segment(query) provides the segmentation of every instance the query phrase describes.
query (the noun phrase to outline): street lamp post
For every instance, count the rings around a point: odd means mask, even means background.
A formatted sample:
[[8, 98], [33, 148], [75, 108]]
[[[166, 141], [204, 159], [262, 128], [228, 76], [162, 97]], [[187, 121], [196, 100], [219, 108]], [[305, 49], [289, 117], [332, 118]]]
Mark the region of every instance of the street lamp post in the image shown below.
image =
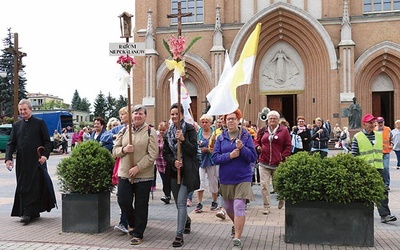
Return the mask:
[[[133, 36], [131, 35], [132, 29], [132, 17], [134, 16], [126, 12], [123, 12], [119, 17], [120, 21], [121, 37], [126, 39], [126, 43], [129, 43], [129, 39]], [[129, 144], [133, 145], [132, 134], [132, 120], [131, 89], [131, 85], [133, 85], [133, 77], [131, 82], [127, 85], [128, 113], [128, 126], [127, 124], [128, 132], [128, 138]], [[134, 167], [133, 166], [134, 160], [133, 156], [133, 152], [129, 154], [130, 168]], [[133, 179], [131, 179], [132, 184], [133, 183]]]

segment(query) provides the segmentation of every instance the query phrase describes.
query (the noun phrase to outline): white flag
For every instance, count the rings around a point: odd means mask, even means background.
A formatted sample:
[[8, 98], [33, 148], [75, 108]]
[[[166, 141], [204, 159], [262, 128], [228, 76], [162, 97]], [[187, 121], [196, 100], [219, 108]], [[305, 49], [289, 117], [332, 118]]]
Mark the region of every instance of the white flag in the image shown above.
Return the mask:
[[229, 54], [226, 50], [223, 72], [221, 74], [218, 84], [206, 97], [209, 102], [211, 106], [207, 113], [207, 115], [224, 115], [230, 113], [225, 110], [229, 111], [232, 104], [228, 104], [228, 107], [226, 107], [225, 102], [230, 99], [230, 93], [226, 90], [228, 82], [227, 81], [230, 70], [231, 72], [232, 66], [229, 58]]
[[[183, 107], [184, 113], [184, 119], [187, 123], [194, 124], [194, 120], [192, 116], [189, 111], [191, 102], [190, 94], [189, 94], [185, 85], [184, 84], [182, 78], [181, 80], [181, 103]], [[179, 78], [175, 81], [174, 82], [171, 78], [169, 79], [170, 85], [170, 89], [171, 105], [178, 102], [178, 97], [177, 82]]]

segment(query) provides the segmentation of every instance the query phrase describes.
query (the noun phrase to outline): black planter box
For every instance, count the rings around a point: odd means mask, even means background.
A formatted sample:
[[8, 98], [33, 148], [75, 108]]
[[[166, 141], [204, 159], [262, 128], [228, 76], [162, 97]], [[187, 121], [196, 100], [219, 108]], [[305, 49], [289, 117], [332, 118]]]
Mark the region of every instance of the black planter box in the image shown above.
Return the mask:
[[72, 193], [66, 194], [62, 194], [62, 231], [65, 232], [90, 233], [99, 233], [109, 228], [110, 226], [110, 195], [109, 191], [104, 193], [96, 194], [78, 194]]
[[315, 201], [310, 202], [302, 202], [293, 204], [287, 201], [285, 205], [285, 243], [319, 244], [338, 245], [363, 246], [374, 246], [374, 220], [373, 216], [374, 206], [367, 206], [361, 203], [337, 204]]

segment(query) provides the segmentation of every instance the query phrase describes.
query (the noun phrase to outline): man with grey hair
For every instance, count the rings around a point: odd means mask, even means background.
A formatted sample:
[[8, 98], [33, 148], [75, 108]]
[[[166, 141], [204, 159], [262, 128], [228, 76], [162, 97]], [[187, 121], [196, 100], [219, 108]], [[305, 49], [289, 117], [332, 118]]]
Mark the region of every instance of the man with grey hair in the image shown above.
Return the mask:
[[[21, 217], [21, 222], [25, 225], [31, 222], [31, 220], [40, 217], [40, 212], [49, 211], [56, 206], [53, 204], [43, 204], [43, 200], [47, 198], [42, 196], [43, 176], [43, 169], [39, 167], [45, 164], [49, 157], [52, 146], [48, 132], [47, 126], [43, 120], [32, 116], [32, 106], [29, 100], [23, 99], [18, 103], [18, 108], [21, 119], [13, 124], [11, 134], [7, 145], [5, 159], [6, 166], [10, 171], [14, 168], [13, 157], [13, 153], [17, 150], [16, 159], [16, 174], [17, 184], [11, 216], [16, 216]], [[38, 149], [41, 145], [44, 148], [38, 159]], [[44, 167], [46, 172], [47, 167]]]

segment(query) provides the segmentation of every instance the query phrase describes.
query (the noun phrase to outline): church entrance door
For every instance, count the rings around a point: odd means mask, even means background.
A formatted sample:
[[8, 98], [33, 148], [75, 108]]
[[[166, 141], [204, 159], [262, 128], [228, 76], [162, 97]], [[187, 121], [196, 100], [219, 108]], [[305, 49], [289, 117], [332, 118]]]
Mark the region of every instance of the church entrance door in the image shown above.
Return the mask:
[[388, 91], [386, 92], [372, 92], [372, 114], [377, 117], [380, 116], [384, 117], [385, 121], [385, 125], [390, 127], [393, 128], [394, 126], [394, 108], [393, 99], [394, 95], [393, 91]]
[[281, 116], [281, 118], [285, 118], [289, 123], [290, 126], [297, 125], [296, 119], [297, 113], [297, 96], [295, 95], [267, 95], [267, 107], [271, 110], [275, 110], [279, 112]]

